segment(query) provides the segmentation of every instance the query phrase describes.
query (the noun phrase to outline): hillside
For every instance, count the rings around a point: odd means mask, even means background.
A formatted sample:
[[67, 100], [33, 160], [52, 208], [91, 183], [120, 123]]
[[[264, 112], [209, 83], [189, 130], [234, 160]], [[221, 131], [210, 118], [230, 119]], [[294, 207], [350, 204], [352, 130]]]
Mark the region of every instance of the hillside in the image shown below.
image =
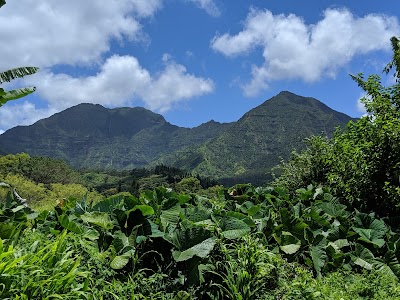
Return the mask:
[[283, 158], [287, 158], [292, 150], [302, 148], [304, 138], [317, 134], [332, 135], [335, 127], [345, 125], [351, 118], [344, 114], [334, 111], [316, 99], [303, 97], [287, 92], [281, 93], [248, 112], [236, 122], [226, 124], [210, 121], [192, 129], [179, 127], [169, 123], [160, 115], [140, 107], [108, 109], [99, 105], [81, 104], [37, 122], [30, 126], [19, 126], [9, 130], [0, 136], [0, 152], [13, 154], [25, 152], [33, 156], [46, 156], [64, 159], [77, 168], [93, 168], [122, 169], [139, 168], [161, 164], [174, 166], [206, 176], [216, 178], [227, 184], [243, 181], [261, 184], [270, 178], [269, 171]]
[[248, 112], [240, 119], [220, 135], [205, 143], [201, 147], [186, 149], [165, 157], [158, 162], [171, 164], [180, 168], [189, 169], [206, 176], [215, 176], [222, 182], [229, 185], [241, 182], [251, 182], [255, 184], [261, 184], [270, 178], [270, 169], [278, 164], [281, 158], [288, 158], [290, 153], [296, 149], [302, 149], [304, 139], [312, 135], [322, 135], [332, 136], [335, 127], [345, 125], [351, 118], [344, 114], [333, 110], [316, 99], [303, 97], [285, 91], [281, 93]]
[[173, 152], [183, 147], [200, 144], [217, 135], [229, 125], [215, 122], [204, 124], [192, 129], [179, 127], [169, 123], [160, 115], [140, 107], [108, 109], [99, 105], [87, 104], [80, 104], [45, 119], [41, 120], [30, 126], [19, 126], [9, 130], [0, 136], [1, 152], [14, 154], [21, 152], [25, 152], [33, 156], [46, 156], [63, 159], [71, 163], [76, 168], [91, 168], [124, 169], [144, 167], [162, 154]]

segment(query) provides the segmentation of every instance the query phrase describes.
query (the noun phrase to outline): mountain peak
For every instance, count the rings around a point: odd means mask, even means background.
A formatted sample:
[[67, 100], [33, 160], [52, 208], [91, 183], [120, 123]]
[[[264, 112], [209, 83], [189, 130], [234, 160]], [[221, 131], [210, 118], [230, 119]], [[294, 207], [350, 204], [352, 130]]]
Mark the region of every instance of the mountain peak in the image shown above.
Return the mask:
[[140, 107], [126, 107], [109, 109], [99, 105], [86, 103], [77, 105], [29, 126], [13, 128], [0, 135], [0, 153], [13, 153], [26, 152], [31, 155], [46, 156], [65, 159], [75, 166], [82, 168], [100, 168], [127, 169], [149, 167], [160, 163], [181, 168], [201, 175], [219, 179], [223, 183], [251, 182], [258, 185], [265, 182], [272, 167], [279, 163], [281, 158], [287, 158], [293, 149], [302, 150], [304, 138], [314, 135], [324, 134], [331, 136], [336, 126], [343, 126], [352, 118], [333, 110], [314, 98], [300, 96], [288, 91], [283, 91], [245, 114], [238, 122], [222, 123], [211, 120], [191, 129], [171, 125], [160, 115]]

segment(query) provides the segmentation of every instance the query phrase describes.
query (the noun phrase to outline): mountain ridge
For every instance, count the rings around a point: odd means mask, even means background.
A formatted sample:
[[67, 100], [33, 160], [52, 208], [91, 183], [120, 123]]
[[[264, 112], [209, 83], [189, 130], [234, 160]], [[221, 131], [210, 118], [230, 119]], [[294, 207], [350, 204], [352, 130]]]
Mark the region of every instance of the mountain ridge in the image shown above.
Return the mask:
[[287, 91], [284, 91], [245, 113], [237, 122], [221, 123], [211, 120], [192, 128], [181, 127], [168, 123], [163, 116], [141, 107], [130, 108], [126, 107], [109, 109], [97, 104], [79, 104], [29, 126], [18, 126], [0, 135], [0, 153], [12, 153], [25, 152], [34, 156], [48, 156], [66, 160], [77, 168], [91, 168], [124, 169], [148, 167], [163, 164], [178, 167], [201, 175], [216, 178], [227, 183], [235, 183], [237, 179], [260, 184], [269, 178], [270, 169], [279, 162], [281, 157], [287, 158], [292, 150], [304, 147], [303, 140], [311, 135], [322, 134], [332, 136], [335, 126], [343, 126], [352, 118], [342, 113], [335, 111], [316, 99], [297, 95]]

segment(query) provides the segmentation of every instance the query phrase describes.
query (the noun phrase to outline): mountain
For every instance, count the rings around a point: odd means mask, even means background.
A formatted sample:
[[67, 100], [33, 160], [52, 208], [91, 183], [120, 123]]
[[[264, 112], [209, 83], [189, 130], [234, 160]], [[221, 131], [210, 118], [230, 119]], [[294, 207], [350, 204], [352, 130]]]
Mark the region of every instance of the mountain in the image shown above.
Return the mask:
[[108, 109], [100, 105], [88, 104], [80, 104], [45, 119], [41, 120], [30, 126], [19, 126], [7, 131], [0, 136], [0, 150], [6, 153], [13, 153], [26, 152], [33, 156], [46, 156], [63, 159], [71, 163], [74, 167], [83, 168], [108, 168], [123, 169], [144, 167], [161, 155], [173, 152], [180, 148], [203, 143], [223, 131], [229, 125], [214, 122], [203, 124], [193, 129], [183, 128], [170, 124], [160, 115], [140, 107]]
[[251, 182], [255, 184], [263, 184], [267, 180], [271, 179], [271, 168], [277, 165], [282, 158], [287, 159], [293, 150], [301, 150], [304, 146], [304, 139], [313, 135], [321, 135], [331, 136], [337, 126], [343, 126], [353, 118], [333, 110], [321, 102], [313, 98], [299, 96], [289, 92], [284, 91], [243, 115], [243, 117], [236, 122], [221, 134], [206, 142], [200, 147], [183, 149], [177, 152], [165, 156], [155, 163], [168, 163], [180, 168], [192, 170], [205, 176], [213, 176], [217, 178], [223, 183], [229, 185], [240, 182]]
[[262, 184], [268, 179], [271, 168], [278, 164], [281, 158], [287, 158], [293, 149], [302, 149], [304, 137], [321, 134], [331, 136], [336, 126], [342, 126], [352, 119], [348, 116], [335, 111], [314, 98], [304, 97], [285, 91], [270, 99], [245, 114], [236, 122], [223, 124], [211, 121], [194, 128], [183, 128], [170, 124], [160, 115], [143, 108], [125, 108], [107, 109], [99, 105], [81, 104], [37, 122], [30, 126], [18, 126], [0, 135], [0, 153], [11, 153], [26, 152], [34, 156], [47, 156], [65, 159], [77, 168], [107, 168], [124, 169], [153, 166], [160, 164], [170, 165], [215, 178], [226, 184], [232, 184], [238, 182], [251, 182], [255, 184]]

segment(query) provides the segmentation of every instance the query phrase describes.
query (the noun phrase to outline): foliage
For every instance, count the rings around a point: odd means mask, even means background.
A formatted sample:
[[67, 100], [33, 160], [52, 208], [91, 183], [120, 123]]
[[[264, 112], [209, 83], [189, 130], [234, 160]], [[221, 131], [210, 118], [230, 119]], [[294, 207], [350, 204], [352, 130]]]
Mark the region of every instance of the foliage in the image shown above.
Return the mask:
[[62, 160], [45, 157], [32, 157], [25, 153], [22, 153], [14, 155], [10, 154], [4, 156], [0, 156], [0, 177], [8, 175], [8, 174], [21, 175], [36, 183], [50, 184], [51, 183], [60, 183], [64, 184], [71, 183], [80, 183], [79, 173], [73, 169], [66, 163]]
[[365, 79], [362, 73], [352, 77], [367, 95], [362, 99], [368, 114], [355, 122], [349, 121], [346, 130], [337, 130], [332, 140], [317, 137], [310, 139], [307, 150], [299, 154], [294, 154], [288, 163], [282, 163], [282, 176], [274, 183], [278, 186], [284, 186], [290, 189], [299, 188], [306, 183], [323, 184], [330, 186], [336, 195], [340, 196], [347, 204], [365, 211], [373, 211], [382, 216], [395, 216], [399, 213], [400, 193], [399, 181], [400, 169], [400, 93], [399, 72], [400, 68], [398, 38], [391, 38], [394, 54], [393, 60], [384, 71], [389, 72], [392, 67], [396, 69], [394, 73], [398, 81], [392, 86], [384, 88], [379, 75], [372, 75]]
[[[31, 250], [32, 243], [43, 245], [45, 253], [57, 243], [61, 243], [63, 251], [55, 261], [60, 260], [59, 268], [75, 266], [71, 275], [71, 285], [79, 295], [90, 290], [94, 298], [113, 299], [145, 299], [178, 299], [182, 296], [209, 299], [272, 299], [278, 295], [283, 299], [310, 298], [320, 295], [383, 295], [394, 298], [398, 290], [398, 283], [394, 278], [400, 275], [400, 234], [383, 221], [373, 215], [347, 209], [326, 188], [310, 186], [292, 193], [280, 188], [256, 188], [250, 185], [239, 185], [223, 190], [210, 199], [194, 194], [178, 194], [170, 189], [162, 188], [143, 192], [137, 197], [125, 194], [108, 198], [95, 203], [85, 200], [67, 199], [59, 204], [54, 211], [44, 211], [39, 214], [20, 204], [10, 194], [0, 209], [0, 217], [3, 225], [1, 237], [4, 245], [13, 245], [23, 256], [29, 253], [37, 258], [21, 262], [20, 268], [31, 268], [30, 261], [40, 266], [37, 255], [41, 250]], [[346, 294], [341, 294], [339, 286], [332, 291], [327, 291], [330, 279], [350, 271], [355, 275], [354, 280], [343, 277], [353, 288]], [[395, 290], [390, 294], [376, 287], [366, 290], [367, 286], [356, 273], [364, 271], [373, 272], [368, 282], [382, 282], [387, 279], [386, 286], [391, 285]], [[56, 281], [64, 282], [65, 273], [56, 274], [44, 269], [44, 272]], [[36, 283], [21, 281], [20, 290], [36, 289]], [[47, 288], [52, 286], [40, 283]]]
[[[39, 69], [35, 67], [22, 67], [18, 68], [12, 69], [0, 72], [0, 84], [5, 82], [9, 82], [14, 79], [19, 78], [36, 73]], [[0, 107], [10, 100], [14, 100], [29, 95], [35, 91], [35, 87], [24, 87], [26, 88], [21, 88], [13, 90], [7, 91], [0, 87]]]

